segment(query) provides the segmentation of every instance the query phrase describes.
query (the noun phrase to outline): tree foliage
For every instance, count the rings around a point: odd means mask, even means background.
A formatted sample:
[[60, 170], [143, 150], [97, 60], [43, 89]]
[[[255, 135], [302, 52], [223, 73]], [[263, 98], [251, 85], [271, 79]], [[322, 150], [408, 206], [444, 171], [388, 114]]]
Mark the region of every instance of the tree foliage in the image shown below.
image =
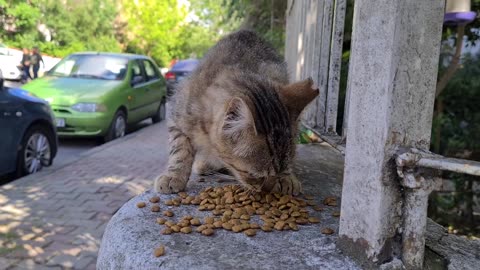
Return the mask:
[[82, 1], [68, 0], [63, 1], [51, 0], [33, 0], [31, 1], [8, 1], [0, 2], [0, 31], [6, 42], [13, 47], [31, 47], [37, 45], [45, 53], [62, 57], [72, 52], [89, 50], [110, 51], [120, 51], [119, 45], [115, 38], [112, 23], [116, 15], [116, 0], [86, 0]]
[[39, 46], [43, 53], [62, 57], [70, 53], [80, 51], [108, 51], [117, 52], [122, 51], [149, 55], [164, 67], [174, 58], [202, 57], [208, 49], [223, 36], [241, 27], [252, 28], [261, 34], [283, 53], [285, 30], [285, 15], [286, 1], [282, 0], [149, 0], [62, 0], [0, 0], [0, 40], [12, 47], [26, 47]]
[[126, 35], [126, 50], [130, 52], [143, 53], [155, 58], [162, 63], [166, 63], [174, 56], [179, 53], [178, 50], [182, 29], [186, 23], [185, 19], [187, 15], [186, 7], [179, 4], [177, 0], [166, 0], [162, 1], [148, 0], [138, 1], [122, 0], [121, 15], [127, 22], [125, 31], [122, 35]]

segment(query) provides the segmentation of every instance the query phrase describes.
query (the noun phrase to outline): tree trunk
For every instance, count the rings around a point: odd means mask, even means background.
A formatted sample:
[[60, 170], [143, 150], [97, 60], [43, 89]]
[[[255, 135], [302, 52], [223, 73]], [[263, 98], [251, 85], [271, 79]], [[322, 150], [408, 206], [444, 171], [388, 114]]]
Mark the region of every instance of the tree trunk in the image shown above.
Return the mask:
[[[441, 123], [436, 122], [438, 123], [435, 129], [435, 133], [433, 145], [433, 152], [438, 154], [442, 154], [441, 151], [441, 133], [442, 127]], [[434, 117], [441, 117], [443, 113], [444, 108], [443, 99], [442, 97], [437, 97], [437, 104], [436, 109], [434, 113]]]
[[444, 89], [449, 81], [453, 76], [459, 67], [462, 48], [463, 46], [463, 38], [465, 29], [465, 25], [461, 25], [457, 27], [456, 47], [455, 52], [452, 61], [447, 69], [440, 79], [437, 84], [436, 91], [436, 95], [434, 96], [438, 97]]

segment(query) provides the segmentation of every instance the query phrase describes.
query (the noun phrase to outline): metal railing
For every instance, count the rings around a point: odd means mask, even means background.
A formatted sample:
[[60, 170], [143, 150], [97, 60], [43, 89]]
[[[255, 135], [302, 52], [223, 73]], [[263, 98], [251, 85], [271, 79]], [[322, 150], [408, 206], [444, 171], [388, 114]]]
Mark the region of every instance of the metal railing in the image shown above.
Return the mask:
[[404, 219], [402, 237], [402, 253], [404, 262], [408, 265], [415, 266], [421, 269], [423, 262], [424, 254], [428, 199], [430, 193], [441, 185], [440, 171], [447, 171], [472, 175], [476, 176], [480, 176], [480, 162], [451, 158], [447, 158], [427, 151], [411, 148], [399, 150], [395, 158], [397, 168], [397, 172], [401, 179], [400, 183], [405, 189]]

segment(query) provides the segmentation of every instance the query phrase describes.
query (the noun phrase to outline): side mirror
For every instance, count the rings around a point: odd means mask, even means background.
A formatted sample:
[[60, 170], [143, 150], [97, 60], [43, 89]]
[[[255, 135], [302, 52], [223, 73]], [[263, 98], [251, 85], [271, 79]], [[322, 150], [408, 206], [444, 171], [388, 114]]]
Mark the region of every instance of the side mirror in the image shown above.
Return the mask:
[[131, 81], [131, 86], [134, 86], [142, 82], [143, 81], [143, 77], [139, 75], [135, 76], [134, 76]]

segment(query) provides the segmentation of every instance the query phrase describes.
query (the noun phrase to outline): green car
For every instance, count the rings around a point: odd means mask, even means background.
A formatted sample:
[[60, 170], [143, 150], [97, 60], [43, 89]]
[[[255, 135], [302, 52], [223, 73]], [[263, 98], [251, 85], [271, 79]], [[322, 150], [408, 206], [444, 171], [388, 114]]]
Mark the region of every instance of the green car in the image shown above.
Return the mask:
[[154, 123], [164, 119], [166, 114], [166, 83], [154, 61], [146, 56], [139, 55], [89, 52], [71, 54], [62, 60], [42, 77], [23, 86], [24, 89], [49, 102], [55, 115], [58, 135], [64, 137], [86, 136], [91, 137], [102, 137], [107, 141], [124, 136], [127, 126], [151, 117]]

